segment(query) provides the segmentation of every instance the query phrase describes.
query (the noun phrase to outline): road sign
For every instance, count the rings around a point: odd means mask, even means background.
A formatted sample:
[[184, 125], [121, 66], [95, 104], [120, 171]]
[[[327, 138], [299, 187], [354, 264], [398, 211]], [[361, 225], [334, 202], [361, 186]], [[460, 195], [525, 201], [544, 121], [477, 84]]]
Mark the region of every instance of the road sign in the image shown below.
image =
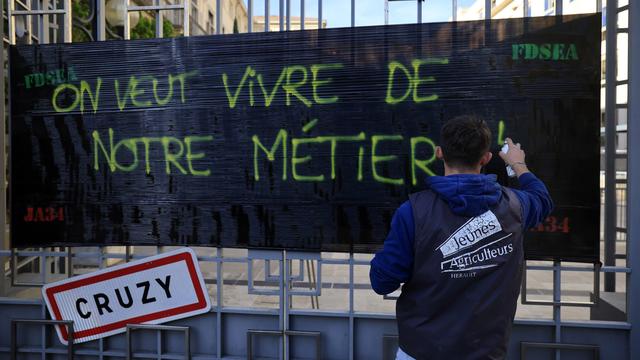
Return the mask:
[[[64, 280], [59, 282], [48, 284], [42, 288], [42, 294], [53, 320], [74, 320], [74, 343], [80, 343], [124, 332], [127, 324], [158, 324], [207, 312], [211, 306], [202, 275], [199, 268], [195, 252], [187, 247], [178, 250]], [[66, 345], [68, 341], [68, 333], [66, 327], [57, 325], [56, 330], [61, 342]]]

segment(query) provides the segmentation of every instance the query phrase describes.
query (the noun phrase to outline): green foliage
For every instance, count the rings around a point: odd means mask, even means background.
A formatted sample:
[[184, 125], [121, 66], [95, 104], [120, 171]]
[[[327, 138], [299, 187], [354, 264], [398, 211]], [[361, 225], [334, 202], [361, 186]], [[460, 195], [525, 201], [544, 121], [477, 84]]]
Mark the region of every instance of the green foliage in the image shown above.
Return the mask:
[[175, 37], [178, 35], [175, 30], [173, 25], [170, 20], [164, 19], [163, 20], [163, 37], [167, 38], [168, 37]]
[[89, 15], [89, 5], [87, 1], [85, 0], [73, 0], [72, 3], [72, 14], [74, 17], [86, 19]]
[[149, 39], [155, 37], [155, 18], [152, 22], [149, 18], [141, 17], [138, 23], [135, 27], [131, 29], [131, 39]]
[[[131, 31], [131, 39], [146, 39], [155, 38], [155, 30], [156, 22], [155, 18], [141, 17], [138, 23]], [[163, 37], [175, 37], [176, 35], [173, 24], [167, 19], [163, 19]]]
[[[86, 0], [72, 0], [72, 17], [79, 19], [87, 19], [90, 13], [88, 1]], [[84, 42], [92, 40], [86, 33], [74, 25], [72, 28], [72, 42]], [[90, 30], [91, 24], [86, 25], [86, 27]]]

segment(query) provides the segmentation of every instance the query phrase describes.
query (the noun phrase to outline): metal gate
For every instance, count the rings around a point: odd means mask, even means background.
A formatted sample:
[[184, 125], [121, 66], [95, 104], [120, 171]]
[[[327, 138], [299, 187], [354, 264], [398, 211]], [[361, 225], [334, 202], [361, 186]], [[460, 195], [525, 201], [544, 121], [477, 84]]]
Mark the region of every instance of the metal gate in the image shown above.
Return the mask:
[[[210, 313], [160, 326], [129, 326], [127, 333], [67, 348], [58, 342], [39, 292], [42, 284], [166, 251], [171, 247], [130, 247], [9, 249], [5, 217], [0, 258], [3, 272], [0, 288], [0, 358], [39, 359], [101, 359], [136, 358], [171, 359], [317, 358], [322, 359], [393, 359], [397, 345], [393, 296], [384, 299], [374, 296], [367, 282], [370, 255], [196, 248], [214, 307]], [[509, 347], [509, 359], [640, 359], [640, 310], [636, 305], [640, 299], [640, 277], [631, 273], [640, 261], [640, 227], [630, 219], [640, 219], [640, 147], [627, 140], [640, 138], [640, 5], [624, 0], [593, 1], [593, 11], [603, 10], [603, 36], [606, 62], [602, 83], [605, 102], [602, 125], [602, 197], [604, 266], [528, 261], [518, 312]], [[7, 0], [3, 13], [9, 26], [0, 28], [4, 44], [71, 41], [76, 37], [91, 41], [133, 37], [135, 14], [144, 11], [154, 22], [153, 31], [157, 37], [167, 36], [166, 30], [186, 35], [229, 32], [229, 26], [240, 31], [283, 31], [325, 26], [324, 16], [333, 8], [349, 8], [348, 26], [358, 26], [361, 9], [378, 8], [385, 24], [399, 21], [393, 17], [395, 9], [413, 7], [416, 22], [431, 21], [431, 12], [445, 1], [297, 0], [259, 1], [229, 0], [122, 0], [127, 15], [119, 26], [107, 26], [111, 0]], [[541, 8], [545, 15], [559, 14], [581, 0], [450, 0], [450, 20], [462, 20], [461, 7], [480, 5], [478, 17], [489, 19], [499, 16], [504, 9], [519, 9], [521, 17], [535, 15], [533, 9]], [[0, 192], [0, 213], [6, 214], [6, 191]], [[5, 121], [1, 121], [2, 149], [7, 150]], [[247, 24], [238, 24], [238, 12], [246, 12]], [[164, 26], [167, 18], [179, 26], [169, 29]], [[0, 111], [6, 120], [5, 103], [0, 102]], [[236, 18], [232, 23], [224, 15], [233, 12]], [[6, 168], [4, 152], [0, 159], [0, 167]], [[0, 97], [6, 99], [5, 88], [0, 86]], [[260, 7], [263, 22], [254, 13]], [[0, 74], [5, 81], [5, 67], [0, 67]], [[0, 184], [7, 182], [2, 172]], [[276, 17], [270, 15], [277, 6]]]

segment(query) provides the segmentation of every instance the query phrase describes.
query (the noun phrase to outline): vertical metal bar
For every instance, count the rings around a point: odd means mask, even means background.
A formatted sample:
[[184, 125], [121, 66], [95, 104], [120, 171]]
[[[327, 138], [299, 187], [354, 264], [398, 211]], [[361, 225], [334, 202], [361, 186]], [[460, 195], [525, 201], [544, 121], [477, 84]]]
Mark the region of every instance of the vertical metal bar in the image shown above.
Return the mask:
[[[183, 36], [188, 37], [186, 36], [190, 36], [190, 1], [188, 0], [183, 0]], [[217, 16], [219, 16], [219, 12], [217, 12]], [[218, 4], [221, 1], [217, 1]]]
[[285, 291], [286, 283], [286, 258], [283, 251], [281, 257], [279, 261], [279, 275], [280, 299], [279, 303], [280, 307], [279, 317], [279, 330], [282, 331], [283, 335], [279, 353], [279, 358], [284, 359], [286, 355], [286, 336], [284, 336], [285, 326], [285, 315], [287, 310], [285, 306], [286, 300], [286, 289]]
[[[615, 266], [615, 257], [617, 232], [616, 185], [616, 102], [617, 36], [617, 0], [608, 0], [607, 4], [606, 25], [606, 52], [605, 57], [606, 61], [605, 88], [605, 182], [604, 196], [605, 206], [604, 256], [605, 266]], [[604, 273], [604, 292], [614, 292], [616, 285], [615, 273]]]
[[384, 3], [384, 25], [388, 25], [389, 23], [389, 0], [385, 0]]
[[355, 0], [351, 0], [351, 27], [355, 27]]
[[563, 0], [556, 0], [555, 3], [555, 9], [556, 15], [563, 15]]
[[125, 0], [124, 3], [124, 9], [125, 7], [124, 14], [124, 37], [125, 41], [130, 39], [130, 23], [129, 10], [130, 0]]
[[[46, 347], [47, 340], [46, 335], [46, 326], [42, 326], [40, 327], [41, 331], [41, 348], [40, 346], [41, 352], [41, 359], [43, 360], [47, 360]], [[46, 309], [45, 304], [41, 304], [41, 317], [42, 319], [46, 319]], [[72, 339], [67, 339], [70, 340]], [[71, 360], [73, 359], [68, 359]]]
[[[47, 280], [47, 263], [46, 258], [43, 254], [38, 257], [39, 259], [39, 268], [41, 280], [41, 284], [46, 284]], [[44, 252], [45, 250], [44, 248], [40, 248], [40, 252]]]
[[[309, 286], [310, 290], [314, 290], [318, 289], [319, 283], [317, 280], [315, 273], [315, 266], [313, 260], [306, 260], [305, 263], [306, 263], [307, 273], [309, 277]], [[313, 309], [319, 309], [319, 300], [318, 295], [310, 295], [311, 304]], [[321, 261], [318, 261], [318, 266], [321, 267]]]
[[265, 7], [264, 26], [264, 31], [267, 32], [271, 29], [269, 29], [270, 25], [270, 2], [269, 0], [265, 0]]
[[185, 331], [185, 346], [186, 360], [191, 360], [190, 341], [190, 328], [187, 328]]
[[[156, 10], [155, 13], [156, 26], [155, 27], [155, 35], [158, 39], [163, 37], [163, 18], [162, 14], [160, 10]], [[155, 0], [155, 4], [159, 6], [160, 4], [160, 0]], [[186, 3], [189, 0], [185, 0]]]
[[316, 341], [316, 359], [318, 360], [322, 359], [322, 355], [321, 340], [320, 334], [319, 333], [317, 337], [315, 337]]
[[523, 0], [523, 17], [527, 17], [528, 16], [529, 0]]
[[[4, 171], [0, 171], [0, 239], [1, 237], [0, 245], [4, 249], [10, 249], [9, 239], [6, 236], [6, 197], [5, 176], [6, 172], [5, 155], [6, 157], [5, 149], [7, 149], [5, 135], [7, 130], [5, 126], [6, 122], [5, 110], [5, 86], [0, 86], [0, 168]], [[3, 85], [5, 82], [5, 73], [4, 62], [5, 64], [4, 48], [0, 52], [0, 77]], [[3, 275], [0, 284], [0, 295], [5, 297], [5, 286], [8, 280]], [[4, 269], [7, 261], [11, 262], [12, 257], [6, 258], [1, 256], [0, 266]], [[4, 26], [0, 26], [0, 40], [4, 46]], [[4, 1], [0, 1], [0, 14], [4, 14]], [[11, 23], [10, 16], [9, 17], [9, 23]], [[13, 269], [12, 271], [12, 276], [13, 278]]]
[[67, 277], [72, 277], [73, 275], [73, 254], [72, 249], [73, 248], [69, 247], [67, 249], [66, 263], [67, 269], [66, 274], [67, 272]]
[[9, 35], [8, 33], [9, 43], [12, 45], [16, 43], [16, 38], [15, 23], [14, 19], [13, 12], [15, 9], [15, 0], [10, 0], [12, 1], [8, 1], [9, 5], [7, 11], [8, 23], [8, 27]]
[[[26, 19], [25, 24], [26, 22], [26, 30], [28, 30], [24, 33], [27, 34], [27, 43], [32, 45], [33, 41], [32, 22], [32, 15], [28, 15], [24, 18]], [[28, 12], [32, 10], [31, 5], [31, 1], [26, 1], [27, 8]], [[63, 8], [65, 4], [66, 6], [66, 0], [63, 4]], [[65, 22], [64, 20], [65, 24], [66, 26], [66, 20]]]
[[[104, 247], [99, 247], [99, 251], [98, 256], [99, 260], [99, 266], [98, 264], [99, 270], [100, 270], [104, 268], [105, 256], [105, 252]], [[104, 346], [104, 338], [100, 338], [98, 344], [99, 344], [98, 348], [100, 355], [99, 360], [103, 360]]]
[[[313, 261], [311, 261], [311, 268], [314, 280], [314, 283], [317, 290], [318, 288], [318, 292], [322, 292], [322, 258], [320, 257], [317, 261], [317, 275], [316, 272], [315, 266]], [[316, 309], [320, 309], [319, 300], [319, 295], [315, 295]]]
[[[264, 262], [264, 273], [265, 271], [264, 281], [267, 282], [271, 276], [271, 269], [270, 260], [268, 259], [267, 258]], [[248, 269], [252, 271], [252, 267], [249, 265]]]
[[[216, 0], [216, 34], [220, 34], [221, 32], [221, 2], [224, 0]], [[189, 0], [185, 0], [183, 1], [187, 1]]]
[[65, 12], [63, 17], [64, 21], [63, 40], [66, 44], [72, 42], [72, 17], [71, 10], [72, 12], [71, 0], [64, 0], [63, 5], [64, 3], [64, 8]]
[[352, 360], [354, 359], [354, 350], [355, 346], [354, 335], [355, 328], [354, 323], [354, 257], [352, 252], [349, 255], [349, 359]]
[[[561, 261], [554, 261], [553, 268], [553, 299], [554, 303], [553, 308], [553, 317], [555, 328], [555, 334], [554, 339], [555, 343], [562, 343], [561, 324], [561, 304], [560, 306], [561, 298]], [[560, 351], [558, 348], [555, 352], [555, 359], [560, 360]]]
[[417, 0], [417, 23], [420, 24], [422, 23], [422, 0]]
[[485, 19], [491, 19], [491, 9], [492, 11], [491, 4], [491, 0], [485, 0], [485, 9], [484, 14]]
[[300, 30], [304, 30], [305, 28], [305, 0], [300, 0]]
[[[44, 19], [49, 15], [36, 15], [37, 23], [37, 36], [40, 44], [48, 44], [48, 37], [49, 36], [45, 36], [45, 32], [48, 35], [48, 31], [45, 31], [45, 25], [48, 25], [48, 20]], [[48, 8], [48, 0], [41, 0], [36, 2], [36, 10], [43, 10]], [[55, 258], [54, 262], [59, 259]]]
[[452, 21], [457, 21], [457, 0], [452, 0]]
[[[627, 226], [627, 266], [632, 269], [632, 273], [627, 275], [627, 320], [631, 323], [630, 338], [630, 350], [629, 359], [640, 359], [640, 310], [637, 305], [640, 301], [640, 251], [640, 225], [638, 221], [630, 220]], [[628, 139], [640, 139], [640, 3], [636, 1], [630, 1], [629, 8], [629, 70], [628, 87], [629, 91], [628, 98]], [[627, 169], [628, 189], [627, 199], [637, 199], [627, 202], [627, 219], [640, 219], [640, 202], [636, 200], [640, 198], [640, 145], [631, 140], [628, 148]], [[607, 8], [611, 5], [608, 1]]]
[[9, 258], [11, 278], [10, 284], [14, 287], [17, 282], [17, 263], [16, 265], [17, 258], [16, 253], [16, 249], [12, 248], [11, 247], [10, 252], [11, 254]]
[[156, 330], [156, 345], [157, 357], [158, 359], [162, 359], [162, 339], [161, 332], [160, 330]]
[[287, 31], [291, 30], [291, 0], [286, 0], [286, 29]]
[[[74, 360], [74, 344], [75, 338], [73, 322], [72, 322], [67, 325], [68, 335], [67, 355], [67, 359], [70, 360]], [[43, 311], [45, 306], [43, 303]]]
[[285, 27], [284, 19], [285, 13], [284, 4], [284, 0], [279, 0], [279, 31], [284, 31]]
[[323, 25], [323, 12], [322, 14], [323, 6], [323, 0], [318, 0], [318, 29], [319, 29], [323, 28], [322, 23]]
[[216, 347], [218, 359], [222, 359], [222, 320], [223, 296], [223, 248], [217, 248], [216, 255], [217, 259], [216, 270], [216, 305], [217, 310], [216, 319]]
[[249, 33], [253, 32], [253, 0], [248, 0], [248, 31]]
[[291, 285], [290, 281], [291, 277], [291, 266], [290, 261], [287, 257], [287, 251], [284, 249], [282, 257], [284, 260], [284, 274], [283, 278], [285, 282], [284, 291], [285, 296], [283, 297], [285, 313], [284, 311], [284, 325], [282, 331], [283, 336], [284, 352], [284, 360], [289, 360], [290, 355], [289, 352], [289, 339], [287, 333], [289, 329], [289, 311], [291, 307], [291, 297], [289, 294], [289, 290]]
[[102, 41], [106, 40], [106, 25], [105, 4], [105, 0], [96, 0], [96, 18], [97, 30], [96, 28], [97, 41]]
[[[306, 265], [306, 269], [309, 282], [308, 283], [310, 291], [314, 289], [314, 285], [313, 284], [314, 282], [311, 275], [311, 269], [310, 260], [304, 260], [304, 264]], [[314, 296], [310, 296], [311, 308], [315, 310], [315, 300]], [[304, 280], [304, 275], [303, 278]]]
[[104, 247], [99, 247], [100, 251], [98, 256], [100, 257], [99, 269], [103, 269], [104, 268], [104, 264], [105, 256]]
[[99, 353], [99, 360], [103, 360], [104, 358], [104, 338], [100, 338], [99, 341], [98, 351]]
[[[11, 356], [11, 360], [16, 360], [17, 358], [17, 324], [16, 322], [12, 320], [11, 323], [11, 341], [10, 346]], [[10, 0], [11, 3], [14, 0]]]
[[[52, 42], [54, 43], [58, 43], [59, 41], [59, 37], [57, 31], [54, 30], [52, 33]], [[60, 24], [59, 23], [58, 17], [59, 16], [55, 15], [52, 18], [51, 23], [57, 28], [59, 28]], [[92, 25], [94, 30], [94, 34], [98, 33], [97, 32], [97, 16], [94, 16], [94, 18], [91, 22]], [[58, 6], [57, 4], [54, 0], [52, 7], [57, 10]], [[95, 36], [96, 41], [97, 40], [97, 36]], [[73, 17], [73, 11], [72, 13], [72, 19]], [[96, 10], [97, 12], [97, 7]]]
[[126, 342], [127, 356], [127, 360], [131, 360], [132, 358], [131, 339], [131, 329], [128, 327], [126, 327]]

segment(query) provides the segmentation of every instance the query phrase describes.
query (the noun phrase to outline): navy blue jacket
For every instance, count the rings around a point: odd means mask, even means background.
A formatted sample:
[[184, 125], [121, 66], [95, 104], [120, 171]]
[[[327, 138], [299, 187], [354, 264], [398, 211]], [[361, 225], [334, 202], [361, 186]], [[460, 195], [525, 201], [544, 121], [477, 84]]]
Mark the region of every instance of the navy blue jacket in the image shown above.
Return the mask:
[[[388, 294], [398, 289], [401, 284], [411, 279], [414, 259], [413, 248], [415, 232], [415, 226], [412, 208], [410, 202], [406, 201], [397, 210], [392, 220], [391, 229], [384, 243], [383, 249], [378, 252], [371, 261], [370, 279], [373, 290], [380, 295]], [[437, 193], [446, 200], [455, 214], [472, 217], [482, 214], [499, 201], [501, 194], [501, 186], [497, 183], [495, 175], [469, 174], [459, 174], [461, 175], [435, 176], [427, 178], [427, 186]], [[554, 207], [549, 193], [543, 182], [530, 172], [519, 176], [520, 190], [512, 189], [517, 196], [522, 206], [522, 217], [525, 230], [535, 226], [546, 218]]]

